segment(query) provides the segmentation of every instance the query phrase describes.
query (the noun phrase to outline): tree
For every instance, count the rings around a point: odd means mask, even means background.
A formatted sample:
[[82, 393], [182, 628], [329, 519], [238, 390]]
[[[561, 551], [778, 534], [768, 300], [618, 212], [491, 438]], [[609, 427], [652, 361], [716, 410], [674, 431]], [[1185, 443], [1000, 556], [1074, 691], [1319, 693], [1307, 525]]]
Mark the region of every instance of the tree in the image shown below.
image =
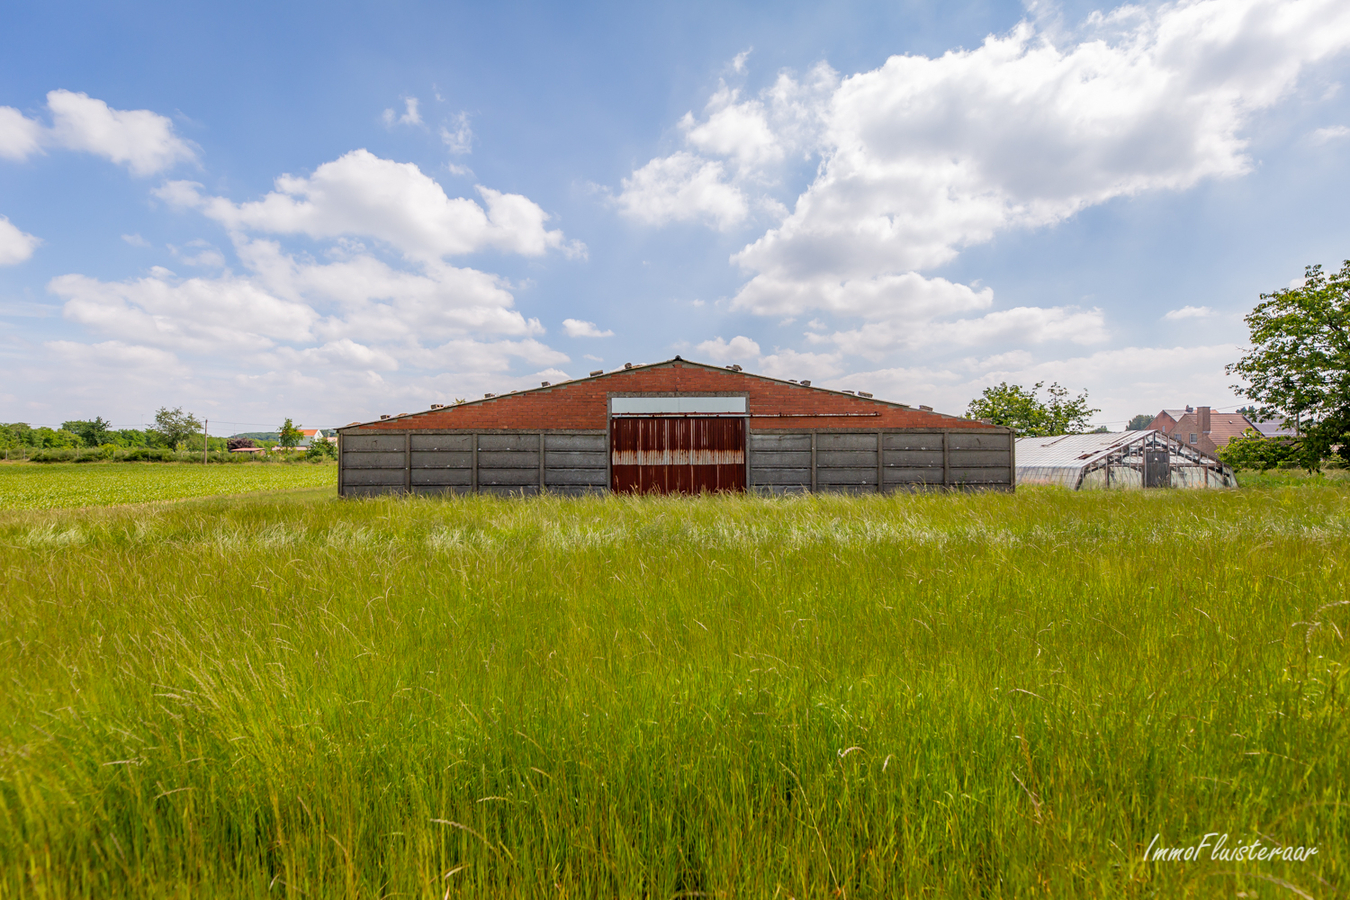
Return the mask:
[[201, 430], [202, 424], [190, 413], [184, 413], [181, 407], [172, 409], [160, 408], [156, 413], [155, 424], [152, 429], [169, 448], [175, 449], [190, 436]]
[[257, 446], [251, 438], [243, 437], [232, 437], [227, 440], [227, 450], [232, 451], [238, 449], [254, 448]]
[[1048, 388], [1049, 400], [1042, 401], [1037, 395], [1045, 383], [1037, 382], [1031, 390], [1004, 382], [995, 387], [985, 388], [982, 395], [969, 403], [966, 417], [985, 420], [1012, 428], [1020, 436], [1045, 436], [1084, 432], [1088, 418], [1101, 410], [1088, 408], [1086, 391], [1069, 401], [1068, 390], [1055, 383]]
[[319, 461], [329, 459], [336, 459], [337, 453], [336, 446], [327, 440], [316, 438], [311, 442], [306, 454], [306, 459], [310, 461]]
[[293, 448], [299, 443], [303, 436], [300, 430], [294, 426], [292, 419], [287, 417], [279, 432], [279, 442], [282, 447], [287, 448]]
[[1234, 470], [1253, 469], [1265, 471], [1275, 467], [1287, 461], [1297, 461], [1297, 450], [1292, 441], [1285, 439], [1268, 439], [1250, 427], [1241, 436], [1231, 439], [1226, 446], [1218, 450], [1218, 457]]
[[1127, 430], [1132, 431], [1138, 431], [1147, 429], [1148, 425], [1153, 421], [1154, 416], [1145, 413], [1134, 416], [1129, 422], [1127, 426]]
[[112, 442], [113, 438], [109, 427], [111, 423], [104, 420], [100, 416], [91, 421], [85, 420], [76, 420], [64, 422], [61, 429], [78, 435], [85, 446], [96, 447]]
[[1269, 418], [1280, 417], [1288, 427], [1297, 427], [1301, 436], [1294, 443], [1295, 459], [1306, 468], [1315, 471], [1338, 443], [1341, 457], [1350, 463], [1350, 260], [1346, 260], [1340, 272], [1327, 276], [1319, 265], [1307, 267], [1302, 286], [1260, 295], [1261, 302], [1245, 318], [1250, 334], [1251, 348], [1239, 361], [1226, 367], [1226, 372], [1244, 378], [1248, 385], [1233, 385], [1235, 391], [1257, 402], [1257, 414]]

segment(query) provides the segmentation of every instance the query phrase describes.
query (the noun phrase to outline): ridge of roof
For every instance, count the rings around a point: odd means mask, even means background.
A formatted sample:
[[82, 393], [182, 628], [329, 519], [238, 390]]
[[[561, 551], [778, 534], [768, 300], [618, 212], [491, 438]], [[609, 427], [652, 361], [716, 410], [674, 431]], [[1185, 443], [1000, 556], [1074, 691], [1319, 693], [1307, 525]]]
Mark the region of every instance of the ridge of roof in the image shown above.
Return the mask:
[[670, 359], [647, 364], [627, 364], [622, 368], [550, 384], [432, 408], [415, 412], [403, 413], [369, 421], [352, 423], [342, 428], [361, 427], [399, 419], [409, 419], [450, 409], [489, 403], [504, 399], [571, 386], [579, 383], [610, 378], [641, 369], [651, 369], [678, 365], [690, 366], [735, 374], [784, 385], [845, 396], [856, 400], [904, 409], [920, 409], [929, 415], [965, 421], [962, 417], [869, 396], [863, 397], [854, 392], [827, 388], [745, 371], [739, 367], [722, 366], [685, 359], [677, 355]]

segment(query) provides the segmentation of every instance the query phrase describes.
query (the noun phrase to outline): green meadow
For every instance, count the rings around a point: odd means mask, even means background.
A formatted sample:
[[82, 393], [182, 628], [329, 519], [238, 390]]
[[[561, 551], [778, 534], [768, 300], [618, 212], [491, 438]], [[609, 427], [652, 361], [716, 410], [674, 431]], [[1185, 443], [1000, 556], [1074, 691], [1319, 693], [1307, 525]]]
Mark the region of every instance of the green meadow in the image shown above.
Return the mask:
[[117, 505], [337, 484], [337, 464], [319, 465], [300, 463], [250, 463], [229, 465], [206, 465], [186, 463], [14, 463], [0, 464], [0, 509], [51, 509]]
[[[1214, 897], [1338, 897], [1350, 887], [1350, 653], [1350, 485], [1273, 479], [1242, 491], [1101, 493], [1025, 490], [1015, 494], [816, 498], [336, 500], [330, 487], [126, 507], [0, 512], [0, 897]], [[1223, 833], [1229, 846], [1317, 848], [1305, 860], [1221, 860], [1211, 850]], [[1210, 843], [1194, 860], [1146, 861], [1146, 849], [1195, 846]]]

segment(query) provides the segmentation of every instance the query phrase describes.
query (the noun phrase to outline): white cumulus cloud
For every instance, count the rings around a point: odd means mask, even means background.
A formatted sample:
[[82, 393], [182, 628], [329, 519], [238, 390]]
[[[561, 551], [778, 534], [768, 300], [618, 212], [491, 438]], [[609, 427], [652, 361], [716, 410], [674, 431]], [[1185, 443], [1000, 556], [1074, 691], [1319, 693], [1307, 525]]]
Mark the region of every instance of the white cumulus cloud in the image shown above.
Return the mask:
[[50, 127], [10, 107], [0, 107], [0, 157], [20, 161], [48, 146], [88, 152], [126, 166], [134, 175], [147, 176], [167, 169], [180, 162], [196, 160], [196, 153], [192, 146], [176, 134], [171, 119], [149, 110], [120, 110], [86, 94], [67, 90], [53, 90], [47, 94], [47, 107], [52, 119]]
[[1162, 319], [1172, 321], [1199, 318], [1207, 318], [1214, 316], [1214, 311], [1210, 308], [1206, 306], [1192, 306], [1189, 305], [1167, 312]]
[[705, 358], [717, 363], [754, 360], [760, 356], [761, 350], [758, 343], [746, 336], [735, 336], [729, 342], [720, 337], [700, 343], [694, 349]]
[[17, 264], [30, 258], [40, 240], [34, 236], [22, 231], [5, 216], [0, 216], [0, 266]]
[[195, 160], [193, 148], [175, 134], [172, 123], [168, 118], [148, 110], [117, 110], [87, 94], [56, 89], [48, 94], [48, 104], [53, 120], [50, 134], [54, 143], [65, 148], [89, 152], [126, 166], [136, 175], [147, 176], [166, 169], [179, 162]]
[[1350, 136], [1350, 127], [1342, 126], [1330, 126], [1317, 129], [1310, 135], [1310, 141], [1314, 144], [1319, 145], [1329, 143]]
[[707, 160], [683, 151], [668, 157], [655, 159], [623, 180], [623, 190], [616, 199], [617, 206], [624, 215], [647, 224], [660, 224], [672, 221], [705, 221], [720, 229], [728, 229], [744, 220], [748, 211], [747, 200], [739, 188], [727, 182], [725, 167], [721, 162]]
[[18, 110], [11, 107], [0, 107], [0, 158], [15, 160], [22, 160], [40, 151], [44, 129], [41, 123], [26, 117]]
[[614, 332], [610, 330], [601, 330], [595, 323], [576, 319], [569, 318], [562, 321], [565, 334], [570, 337], [577, 338], [585, 337], [596, 338], [613, 336]]
[[467, 198], [449, 198], [441, 186], [412, 163], [400, 163], [380, 158], [361, 148], [322, 165], [310, 177], [286, 175], [276, 178], [276, 190], [259, 200], [237, 204], [225, 198], [202, 196], [199, 185], [188, 182], [169, 182], [156, 192], [160, 198], [178, 205], [194, 207], [231, 229], [307, 235], [316, 239], [366, 235], [388, 243], [410, 258], [427, 261], [492, 248], [534, 257], [556, 248], [574, 256], [585, 253], [584, 245], [566, 242], [562, 232], [544, 227], [549, 215], [527, 197], [477, 187], [484, 205]]

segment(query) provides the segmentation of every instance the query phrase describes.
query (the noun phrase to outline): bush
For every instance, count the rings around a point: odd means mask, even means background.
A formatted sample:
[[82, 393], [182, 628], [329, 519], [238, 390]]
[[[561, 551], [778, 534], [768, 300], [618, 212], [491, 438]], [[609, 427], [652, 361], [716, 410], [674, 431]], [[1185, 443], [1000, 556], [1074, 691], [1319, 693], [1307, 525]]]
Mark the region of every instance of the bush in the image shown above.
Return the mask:
[[143, 447], [133, 449], [120, 457], [122, 461], [172, 461], [174, 455], [173, 450]]
[[[203, 456], [200, 450], [177, 451], [165, 448], [138, 447], [129, 449], [116, 448], [113, 444], [95, 448], [55, 448], [32, 450], [27, 457], [30, 461], [47, 463], [70, 462], [96, 462], [101, 461], [126, 462], [203, 463]], [[206, 463], [223, 464], [272, 463], [276, 462], [297, 463], [304, 461], [322, 462], [332, 458], [322, 456], [315, 458], [294, 453], [259, 458], [251, 454], [241, 454], [224, 451], [210, 451], [206, 456]], [[11, 457], [16, 459], [20, 456], [15, 453]]]
[[1296, 468], [1307, 463], [1301, 459], [1298, 445], [1285, 439], [1268, 439], [1252, 429], [1247, 429], [1241, 436], [1233, 439], [1218, 451], [1219, 458], [1234, 470], [1250, 470], [1267, 471], [1273, 468]]
[[316, 462], [335, 459], [337, 454], [335, 445], [327, 441], [316, 438], [307, 450], [305, 457], [307, 461]]

